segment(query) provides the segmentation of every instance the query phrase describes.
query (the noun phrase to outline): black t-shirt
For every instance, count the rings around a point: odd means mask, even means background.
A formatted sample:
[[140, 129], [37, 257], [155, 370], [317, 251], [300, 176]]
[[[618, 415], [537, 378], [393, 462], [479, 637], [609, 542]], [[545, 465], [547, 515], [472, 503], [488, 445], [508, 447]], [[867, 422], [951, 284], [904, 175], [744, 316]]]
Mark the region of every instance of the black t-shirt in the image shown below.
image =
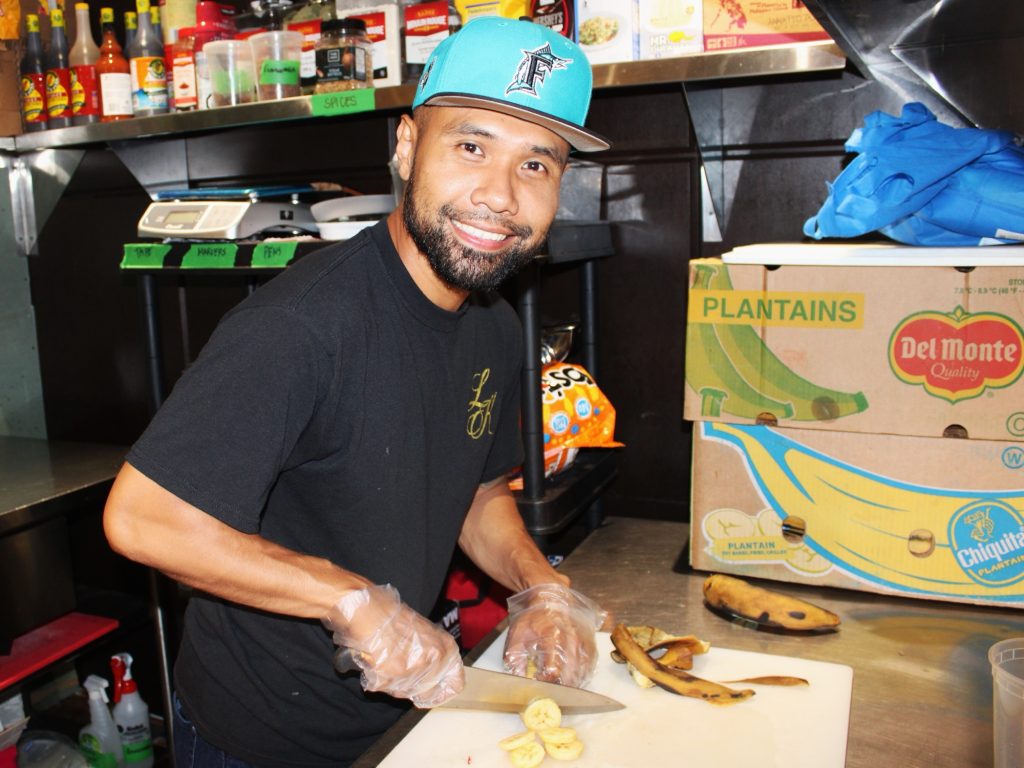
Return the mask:
[[[523, 460], [518, 424], [521, 333], [514, 311], [496, 295], [474, 296], [454, 313], [432, 304], [415, 285], [395, 250], [384, 222], [344, 244], [329, 246], [300, 260], [225, 316], [195, 364], [190, 367], [127, 458], [134, 467], [172, 493], [244, 533], [254, 533], [299, 552], [324, 557], [379, 584], [393, 583], [406, 603], [422, 613], [429, 613], [440, 592], [465, 514], [479, 484], [501, 476]], [[258, 766], [340, 766], [356, 759], [408, 706], [381, 694], [363, 694], [356, 676], [338, 677], [332, 670], [334, 645], [321, 623], [269, 614], [198, 594], [189, 602], [175, 673], [176, 690], [202, 737], [228, 752]], [[195, 558], [216, 556], [198, 549]]]

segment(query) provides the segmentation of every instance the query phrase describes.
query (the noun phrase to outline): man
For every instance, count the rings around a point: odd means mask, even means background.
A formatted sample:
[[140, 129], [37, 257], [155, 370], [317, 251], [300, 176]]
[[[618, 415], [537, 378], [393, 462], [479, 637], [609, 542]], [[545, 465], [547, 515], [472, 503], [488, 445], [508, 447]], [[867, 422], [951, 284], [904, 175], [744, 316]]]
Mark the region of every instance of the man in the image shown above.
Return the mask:
[[[128, 456], [108, 499], [103, 523], [113, 548], [194, 588], [175, 670], [175, 746], [178, 765], [338, 766], [350, 763], [413, 703], [434, 707], [462, 689], [463, 669], [454, 639], [422, 617], [436, 602], [456, 545], [498, 582], [514, 591], [505, 664], [520, 674], [533, 661], [540, 677], [580, 686], [594, 670], [594, 634], [601, 612], [550, 566], [526, 532], [504, 478], [521, 460], [518, 419], [521, 336], [514, 312], [492, 290], [538, 251], [552, 222], [570, 146], [591, 152], [608, 145], [583, 127], [592, 87], [589, 63], [576, 45], [537, 24], [491, 17], [475, 20], [436, 49], [417, 88], [413, 114], [398, 125], [396, 154], [405, 189], [401, 205], [387, 220], [347, 242], [308, 255], [229, 313]], [[338, 675], [333, 666], [337, 648], [348, 649], [362, 675]]]

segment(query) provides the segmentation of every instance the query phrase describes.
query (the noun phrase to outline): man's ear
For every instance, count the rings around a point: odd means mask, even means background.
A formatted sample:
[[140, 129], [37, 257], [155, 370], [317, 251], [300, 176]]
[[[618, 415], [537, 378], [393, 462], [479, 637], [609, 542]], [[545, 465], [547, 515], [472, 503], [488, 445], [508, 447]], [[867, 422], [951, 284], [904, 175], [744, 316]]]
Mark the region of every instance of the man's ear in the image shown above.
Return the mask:
[[395, 154], [398, 164], [399, 175], [403, 181], [408, 181], [411, 175], [412, 164], [417, 138], [417, 125], [410, 115], [405, 114], [401, 116], [396, 132], [396, 147]]

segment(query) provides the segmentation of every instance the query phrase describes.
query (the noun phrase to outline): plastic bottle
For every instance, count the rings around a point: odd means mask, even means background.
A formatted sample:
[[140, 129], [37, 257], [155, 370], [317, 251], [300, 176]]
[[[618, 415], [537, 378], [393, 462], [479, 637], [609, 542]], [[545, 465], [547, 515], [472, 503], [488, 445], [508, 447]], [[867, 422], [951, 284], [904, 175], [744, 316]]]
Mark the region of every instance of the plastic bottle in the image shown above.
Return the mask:
[[111, 667], [115, 681], [114, 696], [113, 719], [121, 740], [126, 768], [151, 768], [154, 762], [154, 757], [149, 717], [149, 708], [141, 698], [131, 672], [132, 657], [127, 653], [119, 653], [111, 657]]
[[53, 128], [70, 126], [72, 117], [71, 106], [71, 85], [68, 55], [68, 48], [63, 11], [59, 8], [54, 8], [51, 12], [51, 37], [49, 53], [46, 60], [46, 98], [48, 127]]
[[38, 15], [26, 14], [26, 49], [20, 65], [21, 77], [21, 87], [20, 87], [23, 123], [26, 132], [37, 132], [48, 128], [45, 95], [45, 68]]
[[123, 50], [126, 51], [133, 41], [137, 33], [137, 14], [133, 11], [126, 11], [124, 15], [124, 22], [125, 32]]
[[101, 20], [102, 40], [99, 57], [96, 64], [97, 76], [99, 89], [100, 117], [101, 122], [109, 122], [123, 120], [133, 117], [131, 94], [131, 82], [129, 62], [124, 56], [116, 37], [113, 8], [103, 7], [100, 16]]
[[168, 109], [168, 95], [163, 43], [153, 30], [150, 13], [150, 0], [135, 0], [138, 14], [138, 26], [135, 38], [125, 50], [125, 54], [129, 61], [132, 87], [133, 111], [136, 117], [166, 113]]
[[209, 68], [204, 50], [205, 44], [212, 41], [230, 37], [229, 29], [234, 23], [225, 16], [224, 9], [219, 3], [208, 0], [204, 0], [196, 4], [196, 24], [194, 31], [193, 55], [195, 63], [196, 92], [197, 96], [197, 110], [212, 107], [212, 87]]
[[194, 48], [195, 48], [195, 32], [194, 27], [185, 27], [178, 30], [178, 38], [172, 47], [172, 54], [173, 110], [178, 111], [190, 111], [196, 109], [198, 102]]
[[164, 35], [161, 23], [161, 19], [159, 6], [151, 4], [150, 7], [150, 18], [152, 28], [163, 46], [164, 43]]
[[89, 765], [95, 768], [116, 768], [124, 765], [123, 751], [121, 741], [107, 705], [108, 700], [105, 689], [109, 685], [106, 680], [95, 675], [90, 675], [83, 684], [89, 696], [90, 723], [79, 731], [79, 746]]
[[70, 51], [72, 119], [74, 126], [97, 122], [99, 118], [99, 101], [96, 66], [99, 56], [99, 49], [93, 37], [89, 20], [89, 5], [78, 1], [75, 5], [76, 23], [76, 39]]

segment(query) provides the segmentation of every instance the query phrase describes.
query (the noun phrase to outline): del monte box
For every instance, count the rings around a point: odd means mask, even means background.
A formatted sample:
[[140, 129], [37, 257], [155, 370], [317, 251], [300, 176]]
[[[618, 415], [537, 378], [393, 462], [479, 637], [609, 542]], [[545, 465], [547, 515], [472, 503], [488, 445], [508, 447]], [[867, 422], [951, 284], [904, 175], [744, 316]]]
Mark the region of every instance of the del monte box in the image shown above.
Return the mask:
[[797, 428], [939, 437], [945, 434], [988, 440], [1024, 441], [1024, 246], [925, 249], [882, 245], [793, 244], [743, 247], [717, 259], [692, 260], [688, 301], [684, 417], [689, 420], [746, 424], [765, 423]]

